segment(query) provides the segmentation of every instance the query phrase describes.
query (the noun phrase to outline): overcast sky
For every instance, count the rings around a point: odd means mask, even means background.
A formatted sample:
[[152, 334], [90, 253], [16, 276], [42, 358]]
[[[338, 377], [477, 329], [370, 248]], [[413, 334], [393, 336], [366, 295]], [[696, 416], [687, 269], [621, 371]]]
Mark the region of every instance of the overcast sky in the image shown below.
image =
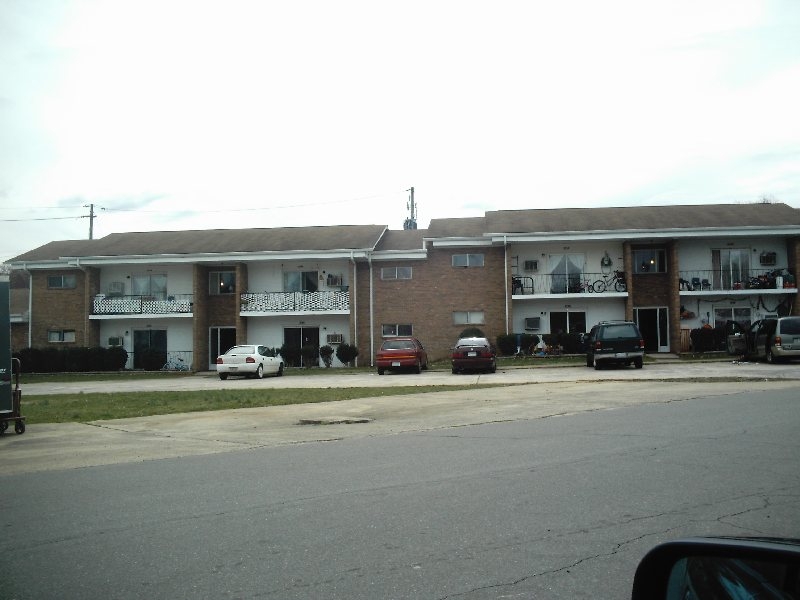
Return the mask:
[[486, 210], [504, 209], [753, 202], [765, 197], [800, 208], [800, 1], [675, 0], [475, 1], [227, 0], [0, 0], [0, 261], [51, 241], [89, 237], [88, 204], [95, 204], [94, 238], [120, 231], [261, 227], [375, 223], [400, 230], [407, 213], [408, 188], [414, 186], [420, 229], [433, 218], [481, 216]]

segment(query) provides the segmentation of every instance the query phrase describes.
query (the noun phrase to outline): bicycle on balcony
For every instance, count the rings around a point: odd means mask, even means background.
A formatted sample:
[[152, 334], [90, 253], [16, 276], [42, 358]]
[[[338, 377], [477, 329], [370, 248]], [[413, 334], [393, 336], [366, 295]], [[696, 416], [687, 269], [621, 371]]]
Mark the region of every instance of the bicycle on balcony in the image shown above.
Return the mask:
[[624, 271], [616, 270], [611, 274], [607, 275], [603, 275], [603, 278], [596, 281], [592, 284], [592, 288], [595, 293], [602, 293], [609, 289], [613, 289], [617, 292], [626, 292], [627, 288]]

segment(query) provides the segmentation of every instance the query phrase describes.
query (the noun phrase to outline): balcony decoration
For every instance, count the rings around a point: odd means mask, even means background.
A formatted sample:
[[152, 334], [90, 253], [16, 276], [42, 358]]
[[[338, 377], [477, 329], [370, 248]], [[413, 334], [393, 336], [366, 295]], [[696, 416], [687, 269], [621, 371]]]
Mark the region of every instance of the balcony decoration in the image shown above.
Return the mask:
[[610, 268], [613, 264], [613, 262], [607, 251], [606, 252], [605, 250], [604, 255], [601, 259], [601, 267], [606, 268]]
[[693, 319], [696, 317], [695, 313], [688, 310], [683, 306], [681, 306], [680, 311], [680, 319], [682, 320]]

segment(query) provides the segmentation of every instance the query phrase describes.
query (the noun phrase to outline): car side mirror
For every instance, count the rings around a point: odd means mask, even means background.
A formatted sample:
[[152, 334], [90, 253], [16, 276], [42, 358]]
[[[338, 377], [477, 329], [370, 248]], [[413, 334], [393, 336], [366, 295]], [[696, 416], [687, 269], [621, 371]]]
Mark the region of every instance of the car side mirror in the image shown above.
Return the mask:
[[735, 598], [758, 598], [783, 599], [800, 597], [800, 540], [745, 538], [689, 538], [661, 544], [652, 549], [640, 562], [634, 577], [632, 600], [656, 599], [665, 600]]

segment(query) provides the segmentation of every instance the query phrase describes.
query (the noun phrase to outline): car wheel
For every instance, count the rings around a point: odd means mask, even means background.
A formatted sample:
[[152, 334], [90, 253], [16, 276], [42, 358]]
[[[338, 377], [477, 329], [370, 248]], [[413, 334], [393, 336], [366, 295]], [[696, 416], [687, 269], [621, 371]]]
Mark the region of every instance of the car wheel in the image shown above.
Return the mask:
[[224, 381], [225, 380], [228, 378], [228, 375], [224, 373], [219, 373], [219, 379]]
[[774, 355], [772, 349], [773, 348], [766, 348], [765, 353], [765, 359], [767, 363], [771, 364], [775, 364], [778, 360]]
[[255, 373], [255, 377], [259, 379], [263, 379], [263, 364], [259, 364]]
[[634, 360], [634, 365], [636, 369], [641, 369], [643, 366], [643, 360], [642, 358], [638, 358]]
[[496, 373], [497, 368], [496, 364], [493, 364], [490, 368], [488, 372], [491, 373]]
[[601, 370], [602, 368], [602, 363], [595, 358], [593, 362], [594, 369], [597, 370]]
[[422, 370], [420, 361], [417, 361], [414, 371], [416, 374], [420, 374]]
[[452, 370], [452, 374], [458, 374], [458, 370], [457, 369], [453, 367]]
[[378, 375], [384, 375], [384, 369], [380, 368], [378, 368], [377, 371]]
[[587, 355], [586, 360], [586, 366], [588, 367], [592, 367], [593, 365], [593, 358], [589, 355]]
[[283, 375], [284, 371], [284, 364], [280, 362], [278, 370], [276, 375], [279, 377]]

